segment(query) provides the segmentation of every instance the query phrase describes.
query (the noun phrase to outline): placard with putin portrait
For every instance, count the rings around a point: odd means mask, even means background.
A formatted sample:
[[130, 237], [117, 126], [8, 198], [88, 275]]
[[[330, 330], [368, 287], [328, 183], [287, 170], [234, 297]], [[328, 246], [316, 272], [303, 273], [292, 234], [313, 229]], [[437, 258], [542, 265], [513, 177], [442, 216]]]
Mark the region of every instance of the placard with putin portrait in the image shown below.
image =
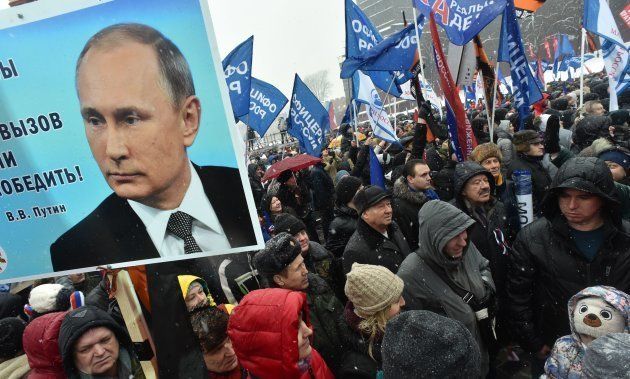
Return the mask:
[[82, 271], [107, 266], [115, 268], [259, 249], [263, 243], [222, 69], [206, 0], [41, 0], [0, 12], [0, 235], [0, 283]]

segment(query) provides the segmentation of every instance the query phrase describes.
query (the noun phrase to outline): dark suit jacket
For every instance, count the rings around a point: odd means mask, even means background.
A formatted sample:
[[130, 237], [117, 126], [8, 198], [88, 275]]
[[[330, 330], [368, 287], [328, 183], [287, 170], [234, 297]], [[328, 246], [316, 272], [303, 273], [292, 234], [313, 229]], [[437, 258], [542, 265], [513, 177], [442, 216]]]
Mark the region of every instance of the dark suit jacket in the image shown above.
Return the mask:
[[[143, 223], [126, 200], [112, 193], [89, 215], [61, 236], [51, 246], [51, 257], [54, 270], [59, 271], [132, 261], [156, 258], [160, 256], [148, 234]], [[256, 239], [238, 169], [214, 166], [200, 167], [194, 166], [200, 178], [205, 192], [232, 247], [255, 245]]]

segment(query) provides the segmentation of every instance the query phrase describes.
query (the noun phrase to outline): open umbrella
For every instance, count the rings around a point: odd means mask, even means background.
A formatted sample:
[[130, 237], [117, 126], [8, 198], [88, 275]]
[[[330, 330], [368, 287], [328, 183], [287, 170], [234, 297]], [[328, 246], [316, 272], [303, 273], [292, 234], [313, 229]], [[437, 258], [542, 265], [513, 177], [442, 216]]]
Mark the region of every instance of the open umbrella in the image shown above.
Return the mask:
[[304, 168], [312, 166], [316, 164], [322, 159], [311, 156], [307, 154], [301, 154], [296, 156], [287, 158], [275, 163], [269, 167], [262, 179], [262, 181], [267, 181], [274, 178], [278, 177], [281, 173], [287, 170], [290, 170], [294, 172], [298, 171]]

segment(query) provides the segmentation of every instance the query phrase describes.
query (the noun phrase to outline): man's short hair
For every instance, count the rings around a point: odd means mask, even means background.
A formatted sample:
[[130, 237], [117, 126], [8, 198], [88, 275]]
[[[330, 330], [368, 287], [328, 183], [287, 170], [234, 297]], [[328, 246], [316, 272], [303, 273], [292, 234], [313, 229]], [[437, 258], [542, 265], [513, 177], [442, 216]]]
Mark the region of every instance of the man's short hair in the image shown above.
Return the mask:
[[206, 307], [194, 311], [190, 317], [191, 324], [193, 331], [198, 339], [203, 352], [208, 353], [219, 347], [228, 336], [227, 333], [229, 317], [227, 313], [216, 307]]
[[145, 45], [151, 46], [155, 51], [161, 73], [161, 83], [174, 106], [179, 106], [187, 98], [195, 94], [195, 90], [191, 72], [188, 63], [179, 49], [174, 43], [157, 30], [149, 26], [135, 23], [121, 23], [104, 28], [91, 37], [87, 42], [77, 60], [75, 75], [77, 76], [84, 57], [90, 49], [104, 46], [111, 47], [117, 46], [130, 41]]
[[402, 174], [406, 181], [407, 176], [415, 176], [415, 168], [417, 164], [427, 165], [427, 164], [424, 160], [420, 159], [411, 159], [405, 163]]

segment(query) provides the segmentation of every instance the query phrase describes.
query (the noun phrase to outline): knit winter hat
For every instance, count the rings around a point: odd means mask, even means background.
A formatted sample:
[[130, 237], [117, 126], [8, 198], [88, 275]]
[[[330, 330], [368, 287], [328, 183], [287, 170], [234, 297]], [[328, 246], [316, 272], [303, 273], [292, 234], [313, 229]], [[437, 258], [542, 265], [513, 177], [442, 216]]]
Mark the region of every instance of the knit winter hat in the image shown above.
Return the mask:
[[487, 159], [493, 157], [497, 158], [501, 162], [503, 158], [500, 148], [494, 143], [489, 142], [477, 145], [470, 155], [470, 159], [480, 164]]
[[538, 143], [543, 142], [543, 138], [539, 134], [539, 133], [533, 130], [522, 130], [515, 133], [513, 139], [513, 144], [515, 145], [517, 152], [524, 153], [528, 151], [530, 147], [530, 144]]
[[335, 189], [336, 197], [336, 204], [339, 206], [345, 205], [351, 201], [355, 195], [362, 184], [361, 179], [353, 176], [345, 176], [338, 182]]
[[211, 352], [222, 344], [228, 336], [227, 332], [229, 317], [226, 312], [216, 307], [206, 307], [195, 310], [191, 313], [190, 318], [193, 331], [197, 337], [202, 347], [202, 351], [207, 352]]
[[16, 317], [9, 317], [0, 320], [0, 359], [5, 360], [14, 358], [18, 352], [22, 351], [22, 337], [26, 324], [20, 319]]
[[348, 274], [344, 290], [347, 297], [354, 305], [356, 314], [363, 318], [366, 318], [388, 307], [398, 301], [402, 293], [404, 285], [402, 279], [395, 275], [388, 269], [382, 266], [354, 263], [351, 270]]
[[60, 284], [42, 284], [32, 289], [29, 298], [29, 304], [34, 312], [34, 317], [45, 313], [70, 310], [70, 300], [73, 290]]
[[295, 235], [301, 231], [306, 229], [304, 222], [298, 218], [290, 214], [282, 213], [275, 217], [274, 223], [275, 231], [276, 233], [285, 232], [291, 235]]
[[598, 158], [605, 161], [611, 161], [616, 163], [621, 166], [626, 170], [630, 168], [630, 155], [629, 155], [623, 151], [616, 149], [611, 149], [601, 153]]
[[476, 342], [467, 328], [457, 320], [444, 317], [429, 311], [419, 310], [412, 310], [400, 314], [388, 321], [382, 345], [382, 365], [385, 378], [411, 378], [415, 377], [432, 378], [479, 378], [481, 374], [481, 366], [480, 351]]
[[391, 195], [386, 192], [381, 188], [377, 186], [369, 185], [363, 188], [357, 192], [353, 199], [354, 204], [357, 208], [358, 214], [361, 215], [364, 211], [373, 206], [384, 199], [391, 198]]
[[289, 234], [285, 232], [281, 232], [266, 242], [265, 248], [259, 251], [254, 257], [254, 265], [260, 274], [265, 275], [274, 275], [279, 273], [287, 267], [301, 252], [301, 248], [299, 242]]

